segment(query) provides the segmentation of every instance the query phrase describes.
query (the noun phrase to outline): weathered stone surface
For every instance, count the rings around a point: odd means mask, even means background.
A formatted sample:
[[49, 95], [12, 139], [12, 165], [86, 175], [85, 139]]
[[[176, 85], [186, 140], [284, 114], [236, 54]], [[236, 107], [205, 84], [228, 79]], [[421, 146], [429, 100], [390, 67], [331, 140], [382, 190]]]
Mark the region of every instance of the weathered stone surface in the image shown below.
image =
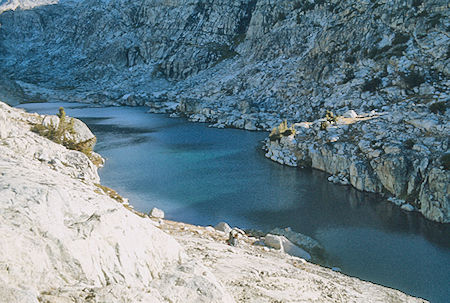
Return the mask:
[[[39, 120], [37, 115], [31, 115], [0, 103], [0, 120], [6, 125], [7, 135], [2, 135], [0, 145], [0, 231], [0, 296], [6, 302], [70, 302], [72, 297], [87, 302], [93, 299], [104, 302], [180, 302], [187, 298], [192, 302], [233, 302], [233, 300], [208, 270], [194, 260], [186, 257], [183, 250], [175, 240], [155, 227], [148, 218], [138, 216], [110, 197], [98, 186], [99, 180], [96, 168], [86, 156], [80, 152], [69, 150], [30, 131], [29, 121]], [[180, 268], [189, 268], [195, 269], [184, 274]], [[178, 281], [180, 287], [173, 287], [173, 281]]]
[[325, 252], [324, 249], [317, 240], [303, 234], [292, 231], [292, 229], [288, 227], [289, 228], [276, 228], [271, 230], [270, 233], [272, 234], [284, 236], [294, 244], [304, 249], [310, 253], [321, 256]]
[[273, 301], [294, 302], [338, 302], [343, 300], [347, 302], [421, 302], [422, 300], [407, 297], [394, 290], [378, 286], [352, 278], [325, 268], [315, 265], [304, 260], [284, 253], [282, 251], [253, 245], [255, 238], [241, 237], [238, 247], [232, 247], [226, 244], [227, 235], [221, 235], [216, 232], [208, 233], [205, 228], [174, 222], [165, 222], [163, 229], [175, 237], [186, 250], [187, 254], [200, 259], [211, 268], [214, 274], [233, 295], [237, 302], [269, 302]]

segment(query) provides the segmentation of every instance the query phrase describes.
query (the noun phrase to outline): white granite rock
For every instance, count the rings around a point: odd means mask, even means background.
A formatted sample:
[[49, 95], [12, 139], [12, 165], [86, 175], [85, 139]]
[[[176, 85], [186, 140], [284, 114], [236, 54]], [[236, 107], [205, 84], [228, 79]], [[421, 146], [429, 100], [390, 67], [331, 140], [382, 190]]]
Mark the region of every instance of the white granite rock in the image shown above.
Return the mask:
[[267, 234], [264, 238], [264, 243], [265, 245], [276, 249], [283, 250], [283, 246], [282, 237], [280, 236], [275, 235], [271, 234]]
[[223, 232], [226, 234], [227, 234], [231, 231], [231, 227], [225, 222], [219, 222], [218, 224], [214, 226], [215, 229]]
[[[148, 218], [139, 216], [108, 196], [96, 185], [99, 181], [96, 168], [83, 153], [69, 150], [30, 131], [27, 120], [32, 116], [0, 103], [0, 117], [7, 117], [10, 135], [1, 138], [0, 147], [0, 227], [0, 296], [9, 302], [40, 302], [66, 302], [75, 297], [86, 302], [90, 296], [102, 302], [179, 302], [184, 298], [190, 298], [190, 302], [234, 302], [231, 297], [209, 271], [194, 260], [187, 258], [183, 250], [175, 240], [154, 226]], [[185, 274], [180, 270], [183, 266], [194, 268]], [[175, 287], [171, 283], [176, 280], [183, 287]], [[82, 181], [78, 175], [83, 175]]]
[[155, 207], [154, 208], [153, 207], [149, 213], [149, 216], [153, 218], [163, 219], [165, 215], [164, 211]]
[[358, 116], [354, 110], [350, 110], [346, 112], [342, 115], [345, 118], [352, 118], [352, 119], [357, 117]]

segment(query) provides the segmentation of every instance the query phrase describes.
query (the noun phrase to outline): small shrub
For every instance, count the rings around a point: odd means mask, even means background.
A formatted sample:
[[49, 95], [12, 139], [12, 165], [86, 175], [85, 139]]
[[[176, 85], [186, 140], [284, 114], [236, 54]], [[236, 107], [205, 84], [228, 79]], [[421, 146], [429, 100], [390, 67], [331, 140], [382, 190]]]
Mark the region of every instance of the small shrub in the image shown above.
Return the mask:
[[307, 11], [313, 10], [315, 7], [316, 3], [312, 2], [314, 3], [310, 3], [309, 1], [305, 1], [303, 6], [303, 10], [306, 12]]
[[277, 127], [274, 127], [269, 135], [270, 142], [271, 141], [277, 141], [281, 139], [281, 135], [278, 130]]
[[314, 3], [316, 5], [322, 5], [327, 1], [323, 0], [315, 0]]
[[155, 65], [151, 73], [152, 78], [153, 77], [157, 77], [163, 74], [163, 67], [161, 63], [159, 63]]
[[245, 32], [238, 34], [234, 37], [232, 41], [232, 45], [235, 47], [240, 44], [244, 41], [246, 36], [246, 32]]
[[450, 168], [450, 153], [447, 153], [442, 156], [441, 156], [440, 160], [445, 170], [449, 170]]
[[349, 63], [352, 64], [356, 62], [356, 57], [352, 55], [348, 56], [344, 59], [344, 61]]
[[423, 2], [423, 0], [413, 0], [412, 5], [414, 7], [419, 7]]
[[410, 38], [409, 35], [407, 35], [400, 33], [396, 33], [392, 41], [392, 45], [404, 44], [404, 43], [408, 42]]
[[434, 27], [440, 23], [440, 19], [442, 18], [442, 15], [438, 13], [439, 14], [434, 15], [427, 23], [431, 26], [429, 27]]
[[370, 80], [366, 80], [365, 82], [362, 86], [362, 88], [361, 88], [363, 92], [367, 91], [371, 92], [375, 92], [379, 87], [381, 84], [381, 79], [377, 78], [374, 78]]
[[289, 136], [295, 132], [291, 129], [287, 129], [281, 134], [284, 136]]
[[425, 80], [424, 76], [417, 72], [412, 72], [408, 74], [403, 74], [402, 77], [404, 81], [408, 88], [413, 88], [419, 86], [423, 83], [425, 82]]
[[402, 144], [406, 147], [404, 148], [411, 149], [412, 149], [413, 145], [414, 147], [415, 141], [412, 139], [408, 139]]
[[403, 53], [408, 47], [407, 45], [403, 44], [404, 45], [400, 45], [396, 46], [390, 50], [389, 56], [394, 57], [400, 57], [404, 54]]
[[280, 12], [277, 17], [276, 22], [278, 22], [282, 21], [286, 19], [286, 14], [284, 12]]
[[332, 112], [328, 110], [327, 109], [325, 117], [328, 122], [331, 123], [335, 123], [337, 119], [333, 112]]
[[32, 127], [31, 130], [32, 131], [55, 142], [64, 146], [69, 149], [79, 151], [83, 153], [97, 165], [101, 164], [101, 159], [93, 154], [92, 147], [97, 139], [94, 137], [88, 140], [81, 142], [77, 142], [73, 139], [75, 134], [74, 126], [74, 122], [75, 122], [73, 118], [67, 119], [67, 117], [63, 107], [60, 107], [57, 115], [59, 118], [59, 123], [57, 126], [52, 124], [45, 126], [41, 124], [37, 124]]
[[232, 46], [225, 44], [211, 43], [209, 47], [212, 53], [216, 54], [217, 56], [217, 63], [233, 57], [239, 54], [232, 48]]
[[369, 50], [367, 50], [367, 57], [371, 59], [372, 59], [377, 55], [379, 50], [377, 49], [379, 48], [375, 47]]
[[349, 69], [345, 71], [345, 76], [343, 80], [343, 84], [344, 84], [354, 79], [355, 78], [354, 71], [351, 69]]
[[356, 47], [352, 49], [351, 53], [354, 54], [360, 51], [361, 49], [361, 45], [357, 45]]
[[294, 134], [295, 134], [295, 130], [292, 125], [290, 128], [289, 128], [287, 124], [287, 120], [282, 121], [279, 126], [272, 129], [271, 134], [270, 132], [269, 137], [270, 141], [276, 141], [280, 140], [283, 136], [288, 136]]
[[438, 113], [445, 114], [446, 110], [448, 106], [446, 101], [442, 101], [440, 102], [436, 102], [430, 105], [429, 107], [430, 111], [436, 114]]

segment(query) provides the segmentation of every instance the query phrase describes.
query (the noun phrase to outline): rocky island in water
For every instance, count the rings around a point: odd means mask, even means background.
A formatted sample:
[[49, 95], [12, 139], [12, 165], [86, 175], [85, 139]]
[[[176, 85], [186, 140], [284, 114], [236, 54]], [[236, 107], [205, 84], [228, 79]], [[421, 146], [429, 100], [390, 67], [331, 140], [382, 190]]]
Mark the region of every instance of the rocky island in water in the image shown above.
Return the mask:
[[102, 184], [97, 171], [105, 162], [94, 150], [96, 137], [82, 121], [67, 116], [62, 108], [58, 115], [45, 116], [10, 107], [20, 103], [61, 101], [80, 102], [102, 106], [147, 106], [151, 112], [187, 117], [190, 121], [207, 123], [216, 128], [232, 127], [252, 131], [270, 131], [262, 147], [266, 157], [283, 165], [315, 168], [329, 173], [328, 181], [375, 193], [406, 211], [416, 211], [430, 221], [445, 225], [450, 223], [450, 153], [449, 149], [450, 57], [450, 4], [442, 0], [375, 1], [263, 0], [150, 0], [138, 1], [116, 0], [7, 0], [0, 3], [0, 182], [0, 302], [386, 302], [426, 302], [396, 290], [363, 281], [315, 264], [323, 249], [317, 241], [286, 228], [267, 234], [232, 228], [223, 222], [215, 226], [203, 227], [164, 219], [164, 212], [155, 208], [149, 215], [135, 210], [130, 201]]

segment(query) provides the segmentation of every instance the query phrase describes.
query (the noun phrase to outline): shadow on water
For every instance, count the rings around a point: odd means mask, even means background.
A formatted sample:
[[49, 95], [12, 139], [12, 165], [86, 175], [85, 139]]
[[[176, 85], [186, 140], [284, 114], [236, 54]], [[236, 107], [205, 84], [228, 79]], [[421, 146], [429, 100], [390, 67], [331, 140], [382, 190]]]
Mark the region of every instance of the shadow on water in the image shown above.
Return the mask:
[[[80, 108], [75, 106], [65, 110], [70, 115], [84, 120], [98, 137], [97, 149], [107, 160], [105, 167], [99, 171], [103, 183], [128, 198], [137, 210], [147, 212], [153, 207], [164, 209], [167, 218], [202, 225], [215, 224], [220, 221], [227, 221], [230, 225], [267, 231], [275, 227], [290, 227], [294, 230], [316, 238], [325, 248], [333, 264], [341, 267], [344, 273], [401, 290], [411, 295], [420, 296], [435, 302], [445, 302], [450, 295], [450, 224], [438, 224], [425, 220], [419, 213], [404, 212], [378, 195], [356, 191], [353, 187], [335, 185], [327, 181], [327, 174], [315, 170], [286, 167], [266, 159], [261, 151], [261, 142], [268, 134], [230, 129], [221, 130], [208, 128], [203, 124], [192, 124], [183, 119], [171, 119], [163, 115], [147, 114], [144, 108]], [[60, 104], [52, 104], [53, 108], [47, 104], [40, 110], [55, 113]], [[43, 105], [34, 104], [29, 106], [35, 109]]]

